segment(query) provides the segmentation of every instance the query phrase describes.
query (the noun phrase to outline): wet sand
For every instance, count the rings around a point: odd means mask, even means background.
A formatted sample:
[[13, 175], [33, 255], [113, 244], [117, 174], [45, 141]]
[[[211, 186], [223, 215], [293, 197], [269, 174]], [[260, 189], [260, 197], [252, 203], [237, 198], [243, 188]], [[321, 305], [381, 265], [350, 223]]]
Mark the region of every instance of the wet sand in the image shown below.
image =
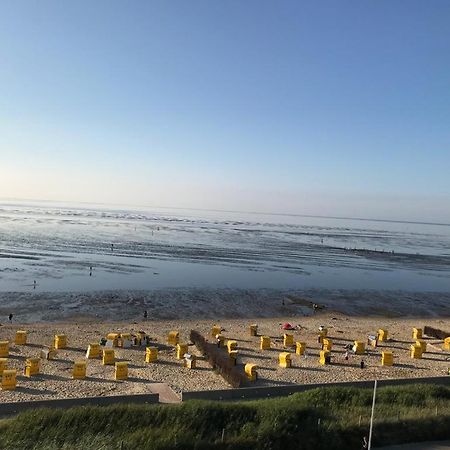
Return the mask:
[[[213, 290], [227, 287], [239, 289], [356, 289], [450, 292], [450, 226], [414, 223], [396, 223], [380, 221], [256, 214], [158, 209], [154, 210], [106, 210], [93, 205], [80, 207], [45, 204], [14, 205], [0, 204], [0, 292], [88, 292], [110, 290], [157, 290], [207, 287]], [[33, 280], [38, 283], [34, 290]]]
[[302, 290], [214, 288], [173, 288], [147, 291], [131, 290], [76, 292], [0, 292], [0, 322], [5, 321], [10, 313], [14, 314], [15, 320], [26, 323], [67, 321], [76, 318], [95, 321], [141, 320], [144, 310], [148, 310], [150, 319], [194, 319], [199, 317], [205, 319], [227, 318], [278, 317], [282, 316], [289, 317], [312, 315], [312, 303], [318, 303], [328, 312], [334, 311], [353, 316], [412, 317], [435, 317], [450, 318], [450, 292], [418, 292], [381, 290], [306, 289]]

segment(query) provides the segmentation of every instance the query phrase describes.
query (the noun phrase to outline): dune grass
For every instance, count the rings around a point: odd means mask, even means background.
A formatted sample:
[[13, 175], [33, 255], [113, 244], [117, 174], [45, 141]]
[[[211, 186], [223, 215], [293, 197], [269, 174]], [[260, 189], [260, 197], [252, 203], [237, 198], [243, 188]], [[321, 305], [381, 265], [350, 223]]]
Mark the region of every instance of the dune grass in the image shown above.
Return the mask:
[[[66, 410], [50, 409], [36, 409], [0, 422], [0, 449], [97, 449], [268, 449], [360, 449], [363, 436], [368, 434], [372, 394], [371, 389], [345, 388], [324, 388], [296, 394], [289, 397], [266, 400], [225, 403], [201, 401], [191, 401], [176, 405], [120, 405], [105, 407], [79, 407]], [[450, 438], [450, 387], [419, 385], [411, 385], [403, 387], [387, 387], [378, 389], [373, 444], [377, 445]]]

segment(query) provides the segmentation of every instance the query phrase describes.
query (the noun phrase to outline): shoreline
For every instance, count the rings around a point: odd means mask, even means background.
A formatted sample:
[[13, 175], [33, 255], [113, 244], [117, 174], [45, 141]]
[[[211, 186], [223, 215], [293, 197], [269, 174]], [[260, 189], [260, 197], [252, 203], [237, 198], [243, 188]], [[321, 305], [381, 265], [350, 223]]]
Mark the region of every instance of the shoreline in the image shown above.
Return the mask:
[[76, 320], [91, 321], [132, 321], [141, 320], [144, 310], [148, 310], [148, 318], [156, 320], [242, 318], [263, 318], [309, 316], [314, 314], [312, 306], [316, 302], [322, 311], [362, 317], [388, 317], [392, 318], [409, 317], [450, 318], [450, 292], [420, 292], [377, 290], [309, 289], [304, 290], [209, 288], [169, 288], [152, 290], [121, 290], [78, 292], [0, 292], [0, 317], [4, 317], [3, 323], [7, 322], [9, 313], [14, 314], [14, 321], [22, 323], [41, 323], [72, 322]]

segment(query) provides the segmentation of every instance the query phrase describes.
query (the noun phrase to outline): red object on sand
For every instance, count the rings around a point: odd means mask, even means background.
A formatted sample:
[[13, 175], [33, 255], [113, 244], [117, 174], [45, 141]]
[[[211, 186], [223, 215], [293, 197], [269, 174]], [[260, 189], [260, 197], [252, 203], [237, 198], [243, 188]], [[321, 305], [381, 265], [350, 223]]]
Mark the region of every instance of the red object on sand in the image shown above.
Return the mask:
[[284, 323], [282, 327], [285, 330], [291, 330], [295, 328], [289, 323]]

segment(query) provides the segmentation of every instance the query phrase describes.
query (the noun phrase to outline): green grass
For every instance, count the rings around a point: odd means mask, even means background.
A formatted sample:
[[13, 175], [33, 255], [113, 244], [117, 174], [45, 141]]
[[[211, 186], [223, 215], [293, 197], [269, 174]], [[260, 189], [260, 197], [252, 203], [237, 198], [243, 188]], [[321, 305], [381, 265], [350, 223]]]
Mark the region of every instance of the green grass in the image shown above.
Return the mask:
[[[49, 409], [37, 409], [0, 422], [0, 449], [70, 449], [81, 448], [89, 450], [112, 449], [264, 449], [360, 449], [362, 437], [368, 433], [372, 394], [371, 389], [343, 388], [323, 388], [276, 399], [228, 403], [192, 401], [177, 405], [121, 405], [106, 407], [80, 407], [67, 410]], [[450, 438], [450, 387], [423, 385], [412, 385], [404, 387], [387, 387], [378, 389], [373, 445]]]

